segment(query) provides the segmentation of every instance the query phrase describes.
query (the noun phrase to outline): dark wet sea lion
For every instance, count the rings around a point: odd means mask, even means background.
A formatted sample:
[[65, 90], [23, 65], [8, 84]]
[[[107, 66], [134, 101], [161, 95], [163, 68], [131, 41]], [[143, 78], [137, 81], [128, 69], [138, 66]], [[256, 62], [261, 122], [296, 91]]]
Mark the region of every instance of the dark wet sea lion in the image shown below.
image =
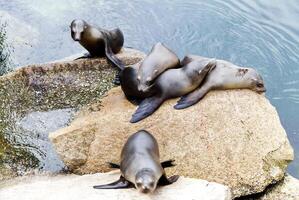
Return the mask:
[[133, 186], [141, 192], [146, 193], [153, 192], [156, 188], [157, 185], [168, 185], [176, 181], [180, 176], [175, 175], [167, 179], [164, 169], [166, 167], [170, 167], [174, 166], [173, 160], [171, 160], [160, 163], [160, 158], [158, 144], [155, 138], [148, 132], [144, 130], [140, 130], [129, 137], [122, 150], [121, 155], [121, 160], [120, 165], [115, 164], [111, 163], [110, 166], [114, 168], [120, 168], [121, 176], [119, 180], [109, 184], [94, 186], [95, 189], [111, 189], [128, 188]]
[[[210, 90], [238, 89], [250, 89], [259, 93], [265, 92], [266, 91], [262, 77], [258, 73], [255, 69], [246, 67], [240, 67], [231, 63], [227, 61], [221, 60], [216, 60], [216, 66], [214, 70], [209, 74], [199, 88], [188, 94], [182, 97], [174, 107], [176, 109], [181, 109], [186, 108], [195, 104], [203, 98]], [[181, 63], [183, 64], [191, 62], [196, 60], [201, 61], [208, 61], [212, 58], [208, 58], [194, 55], [189, 55], [184, 58]]]
[[155, 90], [156, 94], [142, 101], [139, 105], [136, 111], [133, 115], [130, 122], [134, 123], [139, 121], [145, 118], [154, 113], [165, 100], [172, 98], [179, 97], [185, 95], [194, 90], [199, 86], [204, 79], [216, 66], [216, 62], [212, 60], [205, 61], [207, 60], [201, 61], [195, 60], [188, 63], [181, 68], [175, 69], [170, 69], [166, 71], [157, 78], [154, 83], [149, 90]]
[[161, 43], [157, 43], [152, 47], [151, 51], [142, 62], [138, 70], [138, 74], [137, 79], [139, 84], [138, 85], [138, 90], [145, 92], [146, 92], [149, 87], [158, 76], [166, 70], [172, 68], [176, 68], [180, 67], [180, 63], [179, 59], [175, 53], [171, 51], [171, 50]]
[[[108, 30], [92, 26], [83, 20], [73, 20], [70, 27], [71, 29], [71, 35], [74, 41], [78, 41], [90, 54], [90, 57], [102, 57], [106, 56], [108, 60], [120, 70], [124, 70], [124, 65], [115, 55], [120, 51], [123, 46], [124, 42], [124, 38], [123, 34], [120, 29]], [[116, 82], [119, 82], [119, 76], [116, 77]]]
[[139, 90], [138, 91], [138, 87], [139, 83], [137, 79], [138, 73], [138, 69], [140, 65], [140, 63], [137, 63], [137, 64], [123, 68], [125, 69], [120, 72], [120, 81], [122, 90], [129, 101], [134, 104], [138, 104], [144, 99], [153, 95], [154, 91], [155, 90], [149, 90], [144, 92]]
[[121, 86], [124, 93], [127, 99], [134, 104], [138, 104], [145, 98], [152, 96], [156, 92], [153, 87], [149, 91], [149, 87], [156, 78], [157, 77], [166, 70], [172, 68], [176, 68], [180, 66], [178, 57], [170, 50], [161, 43], [157, 43], [152, 47], [151, 51], [144, 60], [134, 65], [126, 67], [120, 72]]

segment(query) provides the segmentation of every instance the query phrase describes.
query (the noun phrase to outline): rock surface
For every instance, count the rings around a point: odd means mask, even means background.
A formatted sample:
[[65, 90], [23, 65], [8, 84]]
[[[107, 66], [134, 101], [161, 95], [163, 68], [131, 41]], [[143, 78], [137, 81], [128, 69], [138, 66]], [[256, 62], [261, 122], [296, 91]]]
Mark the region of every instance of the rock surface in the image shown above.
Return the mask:
[[[71, 109], [75, 110], [91, 102], [97, 102], [101, 96], [115, 85], [111, 82], [114, 78], [116, 70], [108, 63], [106, 58], [82, 59], [74, 61], [69, 58], [61, 62], [37, 64], [26, 66], [0, 77], [0, 180], [16, 175], [21, 174], [25, 171], [37, 167], [42, 168], [55, 165], [56, 160], [51, 158], [52, 146], [48, 139], [48, 132], [44, 128], [39, 129], [36, 124], [44, 120], [38, 120], [39, 112], [43, 111], [43, 116], [49, 115], [52, 116], [51, 111], [58, 110]], [[120, 59], [127, 65], [134, 64], [142, 59], [145, 55], [141, 52], [133, 49], [124, 48], [117, 56]], [[32, 112], [36, 116], [36, 120], [25, 120], [31, 128], [23, 127], [22, 123], [27, 116], [31, 116]], [[56, 125], [61, 124], [59, 128], [65, 126], [65, 120], [59, 117], [55, 121]], [[48, 130], [54, 131], [56, 127], [51, 127], [51, 123], [47, 123]], [[39, 130], [44, 130], [42, 136]], [[39, 139], [43, 140], [42, 144]]]
[[283, 178], [287, 164], [293, 159], [293, 152], [275, 109], [264, 96], [248, 90], [214, 91], [209, 93], [203, 100], [194, 106], [183, 110], [174, 110], [173, 106], [177, 100], [166, 101], [152, 116], [136, 124], [130, 124], [129, 121], [136, 108], [126, 100], [120, 88], [111, 89], [107, 96], [89, 108], [82, 111], [72, 123], [67, 127], [52, 133], [48, 136], [54, 144], [56, 150], [64, 162], [73, 172], [82, 174], [109, 171], [106, 161], [119, 162], [120, 151], [129, 135], [141, 129], [149, 130], [157, 139], [160, 147], [161, 160], [176, 159], [177, 166], [167, 171], [168, 174], [175, 174], [217, 182], [231, 187], [234, 197], [261, 192], [270, 184]]
[[299, 200], [299, 180], [289, 175], [285, 175], [287, 176], [281, 181], [277, 184], [270, 188], [266, 190], [264, 195], [260, 197], [256, 198], [248, 199], [246, 200]]
[[139, 193], [137, 190], [133, 189], [105, 190], [96, 190], [92, 188], [93, 185], [104, 184], [117, 180], [119, 177], [119, 173], [113, 172], [105, 174], [99, 174], [79, 176], [75, 175], [69, 175], [65, 176], [61, 175], [53, 177], [46, 176], [28, 178], [8, 183], [2, 185], [2, 189], [0, 189], [0, 198], [4, 200], [19, 200], [20, 198], [23, 200], [76, 200], [94, 200], [96, 199], [107, 200], [168, 200], [230, 200], [231, 196], [228, 187], [216, 183], [208, 182], [207, 181], [181, 177], [177, 182], [171, 185], [163, 187], [159, 187], [153, 194], [147, 195]]

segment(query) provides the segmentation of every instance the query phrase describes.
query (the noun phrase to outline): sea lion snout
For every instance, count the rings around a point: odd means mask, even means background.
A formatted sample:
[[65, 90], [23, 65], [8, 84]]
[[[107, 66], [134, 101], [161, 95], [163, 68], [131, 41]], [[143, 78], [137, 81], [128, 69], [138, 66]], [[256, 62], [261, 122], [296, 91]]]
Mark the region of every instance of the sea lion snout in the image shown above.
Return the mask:
[[142, 85], [138, 85], [138, 90], [141, 92], [146, 92], [148, 90], [147, 87], [146, 87]]
[[81, 34], [74, 34], [74, 38], [73, 36], [74, 41], [80, 41], [81, 36], [79, 35]]

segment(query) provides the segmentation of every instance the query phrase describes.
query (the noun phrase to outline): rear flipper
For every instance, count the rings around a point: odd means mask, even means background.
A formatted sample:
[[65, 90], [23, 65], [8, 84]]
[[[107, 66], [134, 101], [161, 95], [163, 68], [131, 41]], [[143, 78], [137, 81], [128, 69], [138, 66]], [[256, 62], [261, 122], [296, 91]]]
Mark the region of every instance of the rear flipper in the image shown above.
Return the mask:
[[119, 180], [116, 181], [109, 184], [101, 185], [93, 186], [94, 189], [120, 189], [133, 187], [133, 185], [122, 176], [120, 176]]
[[111, 45], [109, 44], [108, 35], [103, 32], [105, 45], [105, 54], [108, 60], [109, 61], [120, 70], [118, 71], [113, 82], [116, 85], [120, 85], [120, 71], [122, 71], [124, 69], [124, 65], [123, 62], [116, 57], [111, 48]]
[[105, 52], [106, 56], [110, 62], [116, 66], [120, 71], [124, 69], [125, 66], [124, 65], [121, 60], [118, 59], [113, 52], [111, 48], [111, 45], [109, 43], [108, 37], [107, 35], [103, 33], [104, 34], [105, 46]]
[[159, 180], [158, 185], [162, 186], [169, 185], [175, 182], [179, 179], [179, 176], [178, 175], [174, 175], [168, 178], [167, 178], [165, 174], [163, 174]]
[[166, 168], [176, 166], [173, 162], [175, 162], [175, 160], [171, 159], [172, 160], [168, 160], [161, 162], [161, 164], [162, 168]]
[[149, 116], [155, 112], [163, 102], [164, 100], [164, 98], [159, 96], [152, 96], [154, 97], [150, 97], [142, 101], [136, 111], [133, 115], [130, 121], [131, 123], [135, 123]]
[[192, 92], [186, 95], [181, 97], [181, 98], [174, 107], [176, 109], [183, 109], [191, 106], [195, 104], [201, 100], [208, 92], [211, 88], [204, 85], [202, 87], [198, 88]]

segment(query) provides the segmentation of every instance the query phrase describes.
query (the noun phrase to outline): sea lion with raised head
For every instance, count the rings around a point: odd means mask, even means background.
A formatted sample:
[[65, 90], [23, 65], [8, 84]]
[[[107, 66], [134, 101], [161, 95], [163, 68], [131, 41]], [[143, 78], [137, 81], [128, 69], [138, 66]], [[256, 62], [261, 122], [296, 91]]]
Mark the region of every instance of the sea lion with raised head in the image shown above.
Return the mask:
[[134, 187], [139, 191], [143, 193], [149, 193], [155, 190], [157, 185], [168, 185], [178, 180], [179, 176], [175, 175], [167, 178], [165, 173], [164, 168], [174, 166], [173, 161], [174, 160], [170, 160], [160, 163], [160, 158], [158, 144], [155, 138], [148, 132], [144, 130], [140, 130], [129, 137], [122, 150], [121, 155], [120, 165], [112, 163], [109, 165], [114, 168], [120, 168], [121, 175], [119, 180], [109, 184], [94, 186], [95, 189], [116, 189]]
[[179, 58], [169, 49], [161, 43], [156, 43], [152, 48], [149, 54], [145, 58], [144, 60], [134, 65], [126, 67], [120, 72], [121, 86], [123, 91], [125, 95], [128, 100], [135, 104], [139, 103], [144, 99], [151, 96], [155, 93], [154, 89], [149, 90], [149, 87], [158, 76], [162, 73], [168, 69], [172, 68], [176, 68], [180, 66], [179, 62]]
[[[240, 67], [231, 63], [227, 61], [221, 60], [216, 60], [216, 66], [214, 70], [209, 74], [199, 88], [188, 94], [182, 97], [174, 107], [176, 109], [182, 109], [186, 108], [195, 104], [199, 101], [211, 90], [237, 89], [249, 89], [257, 92], [262, 93], [266, 91], [262, 77], [258, 73], [255, 69], [246, 67]], [[196, 60], [199, 61], [208, 61], [212, 58], [208, 58], [194, 55], [188, 55], [183, 59], [181, 63], [184, 64], [192, 62]]]
[[134, 123], [139, 121], [145, 118], [154, 113], [165, 100], [172, 98], [179, 97], [185, 95], [194, 90], [198, 87], [204, 79], [216, 66], [216, 62], [212, 60], [205, 60], [201, 61], [195, 60], [185, 64], [182, 68], [174, 69], [170, 69], [166, 71], [157, 78], [154, 83], [148, 90], [154, 90], [155, 94], [151, 97], [147, 98], [140, 103], [136, 111], [131, 118], [130, 122]]
[[173, 52], [168, 48], [166, 46], [159, 42], [153, 46], [150, 52], [147, 56], [142, 62], [139, 68], [138, 69], [138, 74], [137, 78], [138, 84], [138, 90], [143, 92], [147, 92], [148, 89], [155, 79], [162, 73], [168, 69], [172, 68], [176, 68], [180, 67], [180, 61], [176, 54]]
[[[115, 55], [120, 51], [123, 46], [124, 42], [124, 37], [122, 32], [119, 28], [112, 30], [106, 30], [101, 28], [95, 27], [82, 20], [77, 19], [72, 21], [70, 26], [71, 30], [71, 35], [74, 41], [78, 41], [90, 54], [90, 57], [102, 57], [106, 56], [108, 60], [120, 70], [124, 70], [124, 65]], [[119, 75], [117, 75], [115, 81], [119, 85]]]

